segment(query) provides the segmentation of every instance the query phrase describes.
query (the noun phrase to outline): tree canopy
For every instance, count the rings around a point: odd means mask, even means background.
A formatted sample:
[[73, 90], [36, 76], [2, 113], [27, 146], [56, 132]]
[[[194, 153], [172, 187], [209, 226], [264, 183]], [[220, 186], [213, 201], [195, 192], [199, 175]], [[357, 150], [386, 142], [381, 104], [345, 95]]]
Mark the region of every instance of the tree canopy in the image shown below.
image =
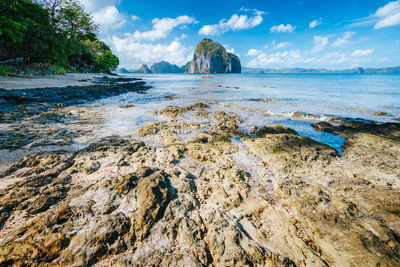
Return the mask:
[[34, 1], [24, 0], [0, 0], [0, 61], [13, 59], [15, 63], [17, 59], [26, 65], [40, 64], [46, 66], [54, 65], [65, 68], [71, 68], [80, 71], [97, 71], [108, 72], [116, 68], [119, 63], [118, 58], [113, 54], [108, 46], [97, 38], [96, 33], [98, 26], [94, 23], [92, 18], [76, 0], [38, 0]]

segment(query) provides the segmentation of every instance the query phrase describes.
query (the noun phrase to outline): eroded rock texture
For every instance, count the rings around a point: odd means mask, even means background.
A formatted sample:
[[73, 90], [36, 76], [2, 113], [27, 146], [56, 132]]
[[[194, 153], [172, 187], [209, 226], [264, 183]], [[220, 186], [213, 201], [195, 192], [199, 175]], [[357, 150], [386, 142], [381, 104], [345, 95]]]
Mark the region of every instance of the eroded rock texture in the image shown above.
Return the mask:
[[[220, 111], [211, 114], [212, 124], [195, 124], [176, 120], [148, 125], [139, 131], [138, 135], [157, 138], [164, 146], [154, 147], [137, 140], [112, 137], [103, 139], [78, 152], [48, 152], [26, 156], [1, 175], [0, 202], [0, 265], [29, 266], [231, 266], [398, 266], [400, 262], [400, 183], [400, 124], [380, 125], [339, 123], [316, 125], [318, 129], [336, 133], [347, 138], [341, 157], [333, 148], [297, 134], [294, 130], [278, 125], [256, 128], [251, 134], [238, 131], [242, 119], [234, 114]], [[162, 111], [176, 118], [189, 111], [207, 110], [207, 106], [198, 105], [184, 108], [170, 107]], [[186, 143], [180, 136], [180, 130], [185, 128], [197, 129], [198, 133]], [[233, 144], [232, 135], [240, 136]]]

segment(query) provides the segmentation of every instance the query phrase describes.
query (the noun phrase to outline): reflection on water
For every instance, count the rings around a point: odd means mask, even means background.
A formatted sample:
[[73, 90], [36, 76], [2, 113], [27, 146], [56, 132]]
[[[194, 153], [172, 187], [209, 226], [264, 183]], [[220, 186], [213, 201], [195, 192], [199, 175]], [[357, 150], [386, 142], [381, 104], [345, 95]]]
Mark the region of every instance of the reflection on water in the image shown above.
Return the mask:
[[[260, 126], [277, 123], [293, 128], [301, 134], [327, 144], [339, 150], [344, 140], [332, 134], [314, 131], [310, 124], [316, 121], [330, 119], [332, 115], [342, 117], [360, 118], [384, 122], [394, 120], [400, 116], [400, 75], [300, 74], [275, 74], [259, 75], [247, 74], [215, 75], [215, 79], [203, 79], [198, 75], [181, 74], [177, 75], [144, 75], [132, 74], [132, 76], [144, 78], [153, 88], [145, 94], [130, 93], [111, 98], [100, 100], [85, 106], [92, 109], [96, 109], [97, 115], [85, 119], [85, 123], [92, 127], [94, 136], [98, 137], [116, 134], [124, 136], [129, 135], [134, 135], [137, 129], [149, 122], [168, 120], [165, 116], [151, 114], [151, 111], [158, 110], [168, 105], [184, 106], [199, 102], [211, 103], [211, 111], [220, 110], [235, 112], [243, 118], [242, 130], [247, 130], [254, 126]], [[204, 119], [195, 116], [189, 112], [182, 119], [205, 123]], [[267, 98], [273, 101], [262, 102], [250, 101], [250, 99], [259, 99]], [[118, 108], [122, 104], [133, 104], [132, 108]], [[385, 112], [391, 115], [383, 116], [377, 116], [374, 112]]]

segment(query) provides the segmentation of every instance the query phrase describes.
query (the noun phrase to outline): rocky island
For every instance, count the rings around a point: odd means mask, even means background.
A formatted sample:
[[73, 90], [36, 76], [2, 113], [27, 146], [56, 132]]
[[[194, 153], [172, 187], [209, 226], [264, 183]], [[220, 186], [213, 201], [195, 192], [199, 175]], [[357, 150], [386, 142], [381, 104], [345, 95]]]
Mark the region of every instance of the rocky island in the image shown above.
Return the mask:
[[211, 40], [212, 39], [205, 38], [198, 44], [194, 52], [193, 58], [189, 66], [188, 73], [241, 73], [241, 64], [239, 59], [236, 55], [227, 52], [225, 48], [220, 44]]
[[137, 72], [140, 73], [146, 74], [150, 74], [153, 73], [146, 64], [142, 64], [142, 65]]
[[165, 61], [159, 61], [161, 62], [155, 63], [150, 67], [150, 70], [154, 73], [182, 73], [186, 72], [181, 68], [174, 64], [171, 64]]

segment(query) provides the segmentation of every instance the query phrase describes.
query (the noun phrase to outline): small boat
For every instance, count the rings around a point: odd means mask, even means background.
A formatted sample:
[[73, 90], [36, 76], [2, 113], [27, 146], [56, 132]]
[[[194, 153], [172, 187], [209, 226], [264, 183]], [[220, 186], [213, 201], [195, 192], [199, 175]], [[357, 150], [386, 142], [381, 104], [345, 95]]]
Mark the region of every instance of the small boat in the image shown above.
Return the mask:
[[214, 78], [214, 76], [210, 75], [210, 73], [207, 74], [207, 75], [200, 77], [203, 78]]

